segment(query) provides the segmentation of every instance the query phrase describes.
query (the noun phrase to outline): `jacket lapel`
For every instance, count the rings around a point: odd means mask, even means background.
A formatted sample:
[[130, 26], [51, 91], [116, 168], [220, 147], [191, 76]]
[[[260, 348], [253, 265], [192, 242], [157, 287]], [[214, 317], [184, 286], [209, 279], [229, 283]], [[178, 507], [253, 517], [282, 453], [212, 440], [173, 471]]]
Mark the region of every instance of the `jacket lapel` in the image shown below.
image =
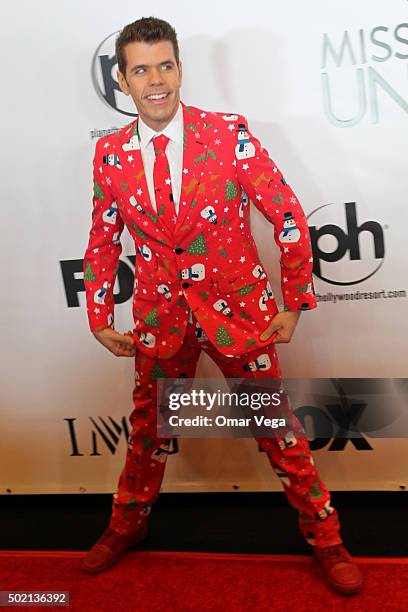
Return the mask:
[[206, 160], [207, 144], [209, 132], [198, 108], [186, 106], [182, 101], [181, 103], [183, 108], [183, 122], [184, 126], [182, 178], [180, 197], [179, 208], [175, 229], [176, 232], [183, 228], [183, 223], [186, 215], [189, 210], [194, 207], [195, 203], [194, 197], [199, 192], [201, 176]]

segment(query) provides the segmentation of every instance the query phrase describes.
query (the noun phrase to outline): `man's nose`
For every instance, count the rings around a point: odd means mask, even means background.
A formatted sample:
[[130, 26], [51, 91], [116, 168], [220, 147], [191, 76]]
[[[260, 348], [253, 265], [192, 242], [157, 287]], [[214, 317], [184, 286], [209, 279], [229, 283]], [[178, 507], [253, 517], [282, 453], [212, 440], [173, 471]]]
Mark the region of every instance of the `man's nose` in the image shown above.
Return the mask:
[[150, 77], [149, 81], [150, 85], [155, 85], [160, 84], [163, 82], [161, 70], [153, 67], [150, 72]]

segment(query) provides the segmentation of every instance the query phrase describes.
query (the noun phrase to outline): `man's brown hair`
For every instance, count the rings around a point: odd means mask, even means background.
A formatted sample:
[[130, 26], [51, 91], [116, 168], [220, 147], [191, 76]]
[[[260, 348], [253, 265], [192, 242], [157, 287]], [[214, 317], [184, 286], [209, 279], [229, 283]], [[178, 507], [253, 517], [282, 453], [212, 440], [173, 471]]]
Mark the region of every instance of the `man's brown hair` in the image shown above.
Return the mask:
[[179, 50], [176, 31], [169, 23], [161, 19], [152, 17], [144, 17], [132, 23], [126, 25], [121, 31], [116, 40], [115, 47], [115, 52], [119, 70], [125, 78], [126, 72], [126, 59], [124, 49], [127, 44], [133, 42], [143, 42], [152, 43], [166, 40], [172, 43], [177, 64], [179, 64]]

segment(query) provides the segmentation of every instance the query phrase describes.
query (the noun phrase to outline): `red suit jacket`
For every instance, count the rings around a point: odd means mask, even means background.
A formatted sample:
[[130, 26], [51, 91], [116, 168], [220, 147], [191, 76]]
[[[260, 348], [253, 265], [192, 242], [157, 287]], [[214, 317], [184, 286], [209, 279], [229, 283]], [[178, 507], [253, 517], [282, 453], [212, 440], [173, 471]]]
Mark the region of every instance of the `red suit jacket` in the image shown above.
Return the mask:
[[183, 341], [190, 306], [197, 320], [197, 336], [213, 343], [220, 352], [228, 356], [235, 356], [269, 344], [273, 338], [263, 342], [258, 338], [278, 311], [270, 284], [259, 257], [250, 228], [250, 200], [274, 226], [274, 239], [281, 251], [281, 285], [285, 310], [297, 311], [313, 309], [317, 306], [312, 279], [312, 251], [307, 221], [299, 201], [266, 150], [250, 132], [245, 116], [206, 111], [182, 103], [184, 128], [183, 173], [178, 217], [172, 226], [166, 224], [160, 209], [156, 212], [151, 206], [138, 139], [138, 117], [116, 133], [100, 138], [96, 143], [94, 161], [94, 190], [92, 220], [88, 244], [84, 257], [84, 277], [89, 325], [92, 331], [114, 324], [114, 302], [113, 289], [122, 247], [120, 237], [125, 223], [135, 243], [136, 260], [133, 302], [134, 334], [137, 348], [147, 355], [168, 358], [176, 354]]

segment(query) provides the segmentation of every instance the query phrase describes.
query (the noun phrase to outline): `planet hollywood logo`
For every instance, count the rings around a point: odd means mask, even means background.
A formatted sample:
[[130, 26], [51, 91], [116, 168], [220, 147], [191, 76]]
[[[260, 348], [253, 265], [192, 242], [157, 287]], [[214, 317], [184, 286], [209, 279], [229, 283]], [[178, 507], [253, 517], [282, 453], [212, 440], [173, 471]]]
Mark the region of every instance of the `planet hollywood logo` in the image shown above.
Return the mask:
[[[371, 220], [360, 222], [357, 218], [356, 202], [346, 202], [343, 207], [337, 207], [332, 204], [326, 204], [315, 209], [307, 217], [308, 221], [312, 219], [314, 224], [309, 225], [314, 262], [313, 273], [322, 280], [333, 285], [346, 286], [360, 283], [372, 277], [383, 265], [385, 257], [384, 235], [383, 228], [377, 221]], [[326, 210], [330, 205], [330, 223], [324, 223]], [[338, 220], [338, 224], [332, 222]]]
[[91, 73], [93, 85], [98, 96], [107, 106], [127, 116], [135, 117], [137, 114], [131, 96], [127, 96], [121, 91], [116, 77], [117, 65], [117, 61], [115, 53], [115, 41], [120, 31], [116, 31], [105, 38], [98, 46], [93, 56]]

